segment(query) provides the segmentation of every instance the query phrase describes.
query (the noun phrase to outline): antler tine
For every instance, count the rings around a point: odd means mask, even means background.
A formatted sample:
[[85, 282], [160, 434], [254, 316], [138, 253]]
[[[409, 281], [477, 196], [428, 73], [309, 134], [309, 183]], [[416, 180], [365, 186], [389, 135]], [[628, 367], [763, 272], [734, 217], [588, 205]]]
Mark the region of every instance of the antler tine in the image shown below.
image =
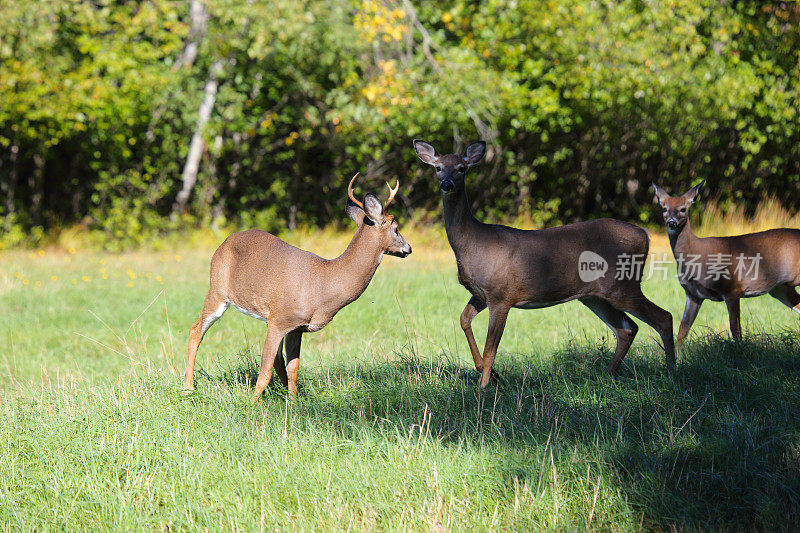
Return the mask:
[[396, 185], [394, 189], [390, 186], [388, 182], [387, 183], [387, 187], [389, 188], [390, 192], [389, 198], [387, 200], [384, 205], [384, 209], [385, 211], [394, 199], [397, 192], [399, 188], [399, 179], [396, 180]]
[[353, 177], [350, 182], [348, 188], [348, 195], [351, 200], [356, 205], [363, 210], [364, 208], [363, 203], [356, 199], [354, 195], [352, 186], [355, 180], [358, 176], [360, 172], [357, 172]]

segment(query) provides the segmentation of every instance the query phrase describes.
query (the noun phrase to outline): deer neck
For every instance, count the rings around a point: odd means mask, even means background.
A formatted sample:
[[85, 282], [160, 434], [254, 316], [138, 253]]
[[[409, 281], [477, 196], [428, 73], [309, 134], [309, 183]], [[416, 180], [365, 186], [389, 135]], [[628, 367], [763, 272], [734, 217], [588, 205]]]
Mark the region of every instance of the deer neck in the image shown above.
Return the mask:
[[337, 311], [359, 297], [368, 286], [380, 263], [384, 252], [377, 235], [369, 231], [362, 225], [358, 229], [344, 252], [338, 257], [328, 261], [329, 282], [325, 283], [325, 290], [328, 294], [326, 299]]
[[681, 254], [687, 254], [692, 252], [698, 240], [693, 231], [688, 220], [681, 230], [673, 233], [668, 232], [669, 241], [674, 255], [676, 257]]
[[443, 195], [444, 224], [449, 243], [457, 256], [472, 242], [471, 235], [481, 223], [474, 216], [470, 208], [468, 198], [466, 192], [465, 187], [462, 185], [451, 193]]

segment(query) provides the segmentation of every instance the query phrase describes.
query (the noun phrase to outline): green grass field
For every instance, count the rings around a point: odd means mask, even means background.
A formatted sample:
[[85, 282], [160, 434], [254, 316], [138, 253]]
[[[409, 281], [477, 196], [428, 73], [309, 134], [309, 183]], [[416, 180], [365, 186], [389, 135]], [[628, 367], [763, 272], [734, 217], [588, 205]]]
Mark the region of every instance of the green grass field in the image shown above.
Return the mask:
[[[603, 374], [614, 345], [605, 326], [578, 302], [542, 310], [512, 311], [496, 363], [505, 383], [480, 391], [458, 318], [468, 296], [456, 281], [454, 260], [440, 232], [406, 232], [416, 252], [406, 259], [386, 257], [367, 291], [319, 333], [304, 335], [299, 398], [291, 401], [275, 382], [258, 406], [249, 402], [266, 326], [231, 310], [209, 331], [198, 355], [197, 391], [188, 397], [180, 394], [188, 329], [198, 316], [208, 284], [208, 264], [213, 248], [186, 243], [177, 250], [121, 254], [13, 251], [0, 253], [0, 526], [4, 530], [87, 529], [251, 530], [338, 529], [484, 530], [489, 529], [792, 529], [800, 521], [800, 366], [797, 316], [767, 296], [743, 302], [744, 342], [730, 341], [724, 304], [705, 303], [674, 376], [666, 376], [655, 333], [644, 324], [617, 377]], [[676, 328], [683, 309], [683, 292], [674, 279], [647, 282], [644, 293], [674, 314]], [[290, 235], [287, 240], [331, 258], [345, 247], [349, 234]], [[481, 346], [488, 316], [483, 312], [473, 324]]]

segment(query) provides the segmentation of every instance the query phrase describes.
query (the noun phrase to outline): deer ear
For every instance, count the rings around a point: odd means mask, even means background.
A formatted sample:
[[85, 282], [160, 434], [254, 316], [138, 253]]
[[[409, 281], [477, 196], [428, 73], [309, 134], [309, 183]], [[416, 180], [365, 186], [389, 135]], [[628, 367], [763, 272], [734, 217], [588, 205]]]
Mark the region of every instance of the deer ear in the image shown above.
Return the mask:
[[435, 165], [438, 160], [434, 147], [428, 143], [421, 140], [414, 140], [413, 143], [414, 149], [420, 160], [429, 165]]
[[346, 208], [346, 213], [358, 226], [362, 225], [365, 215], [365, 211], [357, 205], [350, 199], [348, 197]]
[[663, 189], [662, 189], [654, 183], [653, 182], [653, 187], [655, 191], [656, 197], [658, 201], [662, 206], [664, 205], [664, 201], [669, 197]]
[[689, 203], [691, 205], [697, 198], [705, 183], [705, 179], [698, 184], [693, 187], [683, 195]]
[[382, 223], [384, 220], [383, 206], [380, 201], [375, 195], [369, 193], [365, 196], [364, 203], [364, 212], [371, 222], [378, 224]]
[[468, 146], [466, 150], [464, 159], [468, 166], [476, 165], [484, 156], [486, 151], [486, 143], [483, 141], [478, 141]]

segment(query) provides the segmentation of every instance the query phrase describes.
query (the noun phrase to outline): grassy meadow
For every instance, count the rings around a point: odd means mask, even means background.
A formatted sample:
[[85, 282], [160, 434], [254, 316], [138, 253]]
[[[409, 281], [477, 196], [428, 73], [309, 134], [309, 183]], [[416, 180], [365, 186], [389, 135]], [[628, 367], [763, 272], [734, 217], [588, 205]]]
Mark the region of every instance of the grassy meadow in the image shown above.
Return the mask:
[[[229, 530], [383, 529], [435, 530], [538, 529], [599, 530], [792, 529], [800, 520], [800, 366], [797, 316], [769, 297], [743, 301], [744, 342], [730, 341], [724, 304], [705, 303], [673, 377], [666, 375], [655, 333], [644, 324], [616, 378], [603, 373], [614, 345], [608, 328], [579, 303], [511, 313], [495, 364], [505, 382], [480, 391], [458, 318], [469, 296], [456, 280], [454, 260], [441, 231], [405, 229], [415, 252], [405, 260], [386, 256], [367, 291], [320, 332], [304, 335], [298, 399], [289, 400], [276, 378], [257, 406], [249, 402], [266, 326], [231, 310], [208, 332], [198, 354], [197, 392], [186, 397], [180, 393], [188, 330], [198, 315], [208, 286], [208, 264], [214, 245], [209, 239], [193, 239], [159, 250], [111, 254], [65, 248], [0, 251], [0, 530], [92, 529]], [[674, 314], [676, 332], [685, 301], [671, 263], [669, 281], [648, 280], [644, 293]], [[327, 231], [290, 234], [285, 240], [331, 258], [344, 249], [350, 235]], [[484, 338], [488, 313], [480, 314], [473, 325], [480, 346]], [[655, 237], [652, 251], [667, 253], [663, 237]]]

